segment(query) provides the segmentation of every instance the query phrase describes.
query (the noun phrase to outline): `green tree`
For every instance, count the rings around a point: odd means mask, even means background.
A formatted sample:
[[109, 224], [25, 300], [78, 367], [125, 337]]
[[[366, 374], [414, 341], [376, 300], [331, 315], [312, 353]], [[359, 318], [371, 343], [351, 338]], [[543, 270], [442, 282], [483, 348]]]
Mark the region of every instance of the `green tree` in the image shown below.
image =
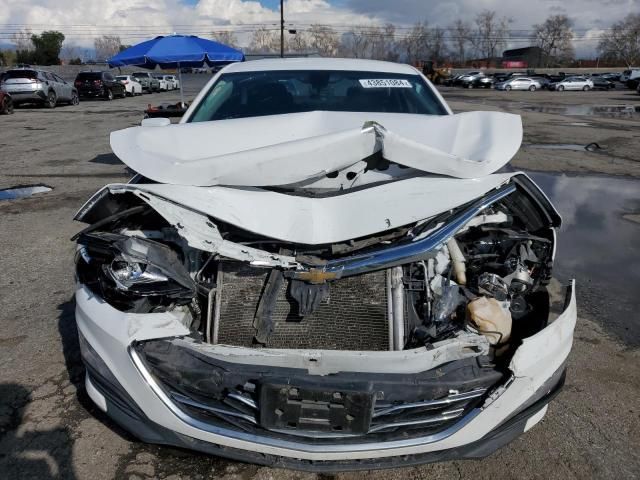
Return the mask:
[[32, 35], [31, 40], [35, 48], [33, 55], [33, 62], [41, 65], [56, 65], [60, 64], [60, 53], [65, 36], [60, 31], [45, 31], [38, 35]]

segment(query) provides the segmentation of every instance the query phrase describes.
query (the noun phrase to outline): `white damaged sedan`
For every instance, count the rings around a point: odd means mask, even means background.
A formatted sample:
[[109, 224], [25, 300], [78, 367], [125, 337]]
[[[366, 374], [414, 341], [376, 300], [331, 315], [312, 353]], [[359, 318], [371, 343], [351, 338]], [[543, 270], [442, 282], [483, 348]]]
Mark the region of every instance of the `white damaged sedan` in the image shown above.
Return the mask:
[[486, 456], [538, 423], [563, 383], [576, 320], [575, 286], [562, 287], [551, 278], [560, 217], [541, 190], [523, 173], [497, 173], [521, 147], [522, 127], [520, 116], [495, 112], [453, 113], [432, 85], [413, 67], [385, 62], [333, 59], [276, 59], [233, 64], [218, 72], [200, 93], [178, 125], [150, 118], [143, 125], [111, 133], [111, 149], [137, 174], [130, 183], [106, 185], [81, 208], [75, 219], [89, 225], [77, 235], [77, 320], [88, 393], [95, 403], [118, 423], [144, 441], [179, 446], [254, 463], [317, 471], [366, 469]]

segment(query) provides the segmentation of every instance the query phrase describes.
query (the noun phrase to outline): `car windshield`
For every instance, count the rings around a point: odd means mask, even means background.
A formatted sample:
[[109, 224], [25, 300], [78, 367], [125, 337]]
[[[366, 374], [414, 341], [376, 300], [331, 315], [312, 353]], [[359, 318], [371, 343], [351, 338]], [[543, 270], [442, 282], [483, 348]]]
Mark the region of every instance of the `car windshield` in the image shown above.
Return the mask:
[[447, 113], [443, 105], [419, 75], [360, 71], [299, 70], [295, 71], [261, 71], [223, 74], [199, 103], [189, 121], [195, 122], [285, 114], [322, 110], [331, 111], [376, 112], [443, 115]]
[[148, 77], [149, 74], [146, 72], [134, 72], [132, 75], [132, 76], [137, 77]]

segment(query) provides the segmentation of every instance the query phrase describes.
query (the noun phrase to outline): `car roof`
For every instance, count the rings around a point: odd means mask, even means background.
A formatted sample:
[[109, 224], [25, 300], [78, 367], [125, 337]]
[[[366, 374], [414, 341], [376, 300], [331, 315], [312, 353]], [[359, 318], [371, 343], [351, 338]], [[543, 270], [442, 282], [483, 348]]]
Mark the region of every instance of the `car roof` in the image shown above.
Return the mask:
[[276, 59], [268, 59], [254, 60], [231, 64], [224, 69], [224, 73], [278, 70], [334, 70], [357, 71], [367, 71], [417, 75], [417, 69], [409, 65], [382, 61], [359, 59], [333, 58], [278, 58]]

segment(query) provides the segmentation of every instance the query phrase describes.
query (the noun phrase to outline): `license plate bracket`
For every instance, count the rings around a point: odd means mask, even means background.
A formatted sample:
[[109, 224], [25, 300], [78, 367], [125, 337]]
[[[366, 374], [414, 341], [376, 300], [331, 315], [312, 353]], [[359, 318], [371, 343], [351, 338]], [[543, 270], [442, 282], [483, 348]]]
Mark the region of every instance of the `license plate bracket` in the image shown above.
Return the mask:
[[374, 402], [374, 396], [371, 392], [355, 391], [328, 387], [323, 389], [303, 387], [296, 387], [285, 384], [261, 384], [260, 395], [260, 423], [265, 428], [295, 434], [312, 433], [337, 435], [362, 434], [367, 432], [370, 426]]

